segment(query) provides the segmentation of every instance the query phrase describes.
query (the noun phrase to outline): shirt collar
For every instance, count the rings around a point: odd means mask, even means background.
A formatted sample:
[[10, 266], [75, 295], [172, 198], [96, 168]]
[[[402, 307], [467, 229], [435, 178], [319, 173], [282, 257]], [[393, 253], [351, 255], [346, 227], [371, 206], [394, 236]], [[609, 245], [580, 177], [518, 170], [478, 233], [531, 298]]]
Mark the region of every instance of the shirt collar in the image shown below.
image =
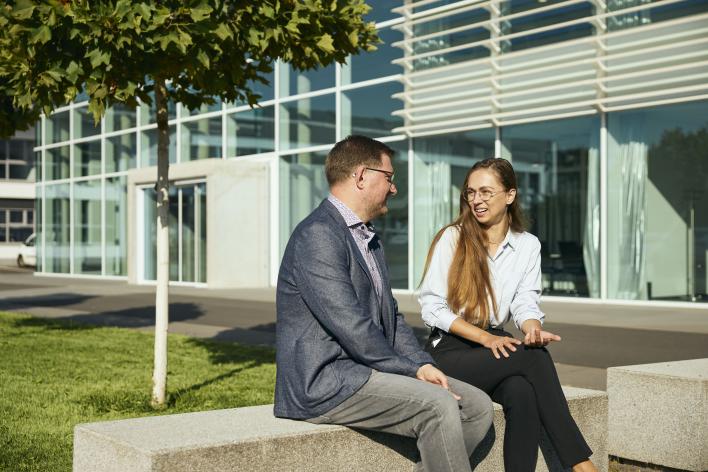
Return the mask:
[[502, 244], [502, 245], [506, 245], [508, 244], [511, 248], [515, 250], [517, 246], [517, 243], [519, 235], [511, 230], [512, 229], [508, 229], [506, 236]]
[[345, 220], [345, 224], [349, 227], [359, 226], [363, 223], [361, 219], [345, 204], [335, 196], [330, 193], [327, 198], [335, 207], [339, 212]]

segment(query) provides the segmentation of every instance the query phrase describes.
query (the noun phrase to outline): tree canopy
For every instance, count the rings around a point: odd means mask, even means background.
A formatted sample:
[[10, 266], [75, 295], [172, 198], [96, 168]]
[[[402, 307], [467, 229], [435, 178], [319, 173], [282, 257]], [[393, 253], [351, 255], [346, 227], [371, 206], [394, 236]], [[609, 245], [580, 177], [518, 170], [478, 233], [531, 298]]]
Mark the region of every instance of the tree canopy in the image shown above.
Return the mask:
[[345, 60], [348, 55], [375, 48], [377, 39], [373, 23], [366, 24], [361, 17], [371, 9], [361, 0], [261, 0], [257, 1], [185, 0], [138, 2], [127, 0], [40, 1], [19, 0], [0, 7], [0, 96], [6, 97], [0, 108], [0, 128], [3, 132], [31, 124], [41, 113], [69, 103], [83, 90], [89, 96], [89, 109], [97, 120], [111, 104], [119, 102], [134, 106], [141, 100], [150, 104], [155, 81], [168, 82], [167, 98], [193, 109], [218, 97], [227, 101], [241, 100], [253, 105], [259, 97], [252, 91], [256, 82], [266, 82], [274, 61], [280, 58], [300, 71]]

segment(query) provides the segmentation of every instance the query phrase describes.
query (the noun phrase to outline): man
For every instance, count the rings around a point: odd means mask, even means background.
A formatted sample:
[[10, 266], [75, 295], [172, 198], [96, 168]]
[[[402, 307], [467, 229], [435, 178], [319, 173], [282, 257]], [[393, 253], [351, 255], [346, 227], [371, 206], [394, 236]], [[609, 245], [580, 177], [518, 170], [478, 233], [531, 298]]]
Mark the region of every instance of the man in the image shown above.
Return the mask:
[[421, 349], [410, 328], [405, 322], [392, 295], [382, 246], [369, 221], [387, 213], [386, 199], [396, 193], [392, 163], [393, 150], [378, 141], [362, 136], [350, 136], [335, 145], [327, 156], [325, 170], [331, 193], [293, 232], [286, 248], [279, 274], [277, 292], [276, 352], [277, 371], [274, 412], [276, 416], [387, 432], [416, 438], [421, 460], [418, 466], [428, 471], [470, 472], [469, 457], [489, 429], [492, 419], [492, 401], [478, 389], [446, 376], [432, 365], [432, 358]]

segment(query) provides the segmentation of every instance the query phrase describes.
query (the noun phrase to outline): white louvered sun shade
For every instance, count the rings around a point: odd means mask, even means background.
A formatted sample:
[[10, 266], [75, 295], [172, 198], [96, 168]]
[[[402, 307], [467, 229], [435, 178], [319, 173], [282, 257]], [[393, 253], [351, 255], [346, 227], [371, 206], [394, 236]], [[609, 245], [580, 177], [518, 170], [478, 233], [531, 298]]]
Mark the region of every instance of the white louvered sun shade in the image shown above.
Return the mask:
[[439, 0], [409, 2], [397, 10], [406, 20], [396, 27], [403, 31], [405, 39], [394, 44], [404, 50], [404, 57], [394, 61], [404, 68], [405, 92], [393, 96], [403, 101], [403, 109], [394, 113], [405, 118], [405, 125], [395, 130], [413, 136], [427, 135], [528, 122], [695, 100], [708, 99], [708, 0], [571, 0], [556, 2], [550, 0], [462, 1], [445, 4]]

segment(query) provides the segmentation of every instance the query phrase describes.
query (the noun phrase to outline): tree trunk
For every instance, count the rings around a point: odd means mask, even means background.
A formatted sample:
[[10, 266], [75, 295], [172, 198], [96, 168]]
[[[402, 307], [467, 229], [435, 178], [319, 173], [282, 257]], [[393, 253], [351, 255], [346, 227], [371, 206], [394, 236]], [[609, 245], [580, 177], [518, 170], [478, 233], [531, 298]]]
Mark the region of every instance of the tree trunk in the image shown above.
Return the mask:
[[157, 248], [156, 281], [156, 295], [154, 363], [152, 402], [153, 406], [163, 406], [165, 402], [166, 381], [167, 373], [167, 335], [169, 315], [168, 291], [169, 281], [169, 234], [168, 229], [169, 207], [169, 181], [168, 177], [169, 165], [169, 135], [167, 105], [166, 88], [164, 79], [156, 78], [155, 95], [157, 112], [158, 140], [158, 171], [156, 189], [157, 210], [156, 241]]

